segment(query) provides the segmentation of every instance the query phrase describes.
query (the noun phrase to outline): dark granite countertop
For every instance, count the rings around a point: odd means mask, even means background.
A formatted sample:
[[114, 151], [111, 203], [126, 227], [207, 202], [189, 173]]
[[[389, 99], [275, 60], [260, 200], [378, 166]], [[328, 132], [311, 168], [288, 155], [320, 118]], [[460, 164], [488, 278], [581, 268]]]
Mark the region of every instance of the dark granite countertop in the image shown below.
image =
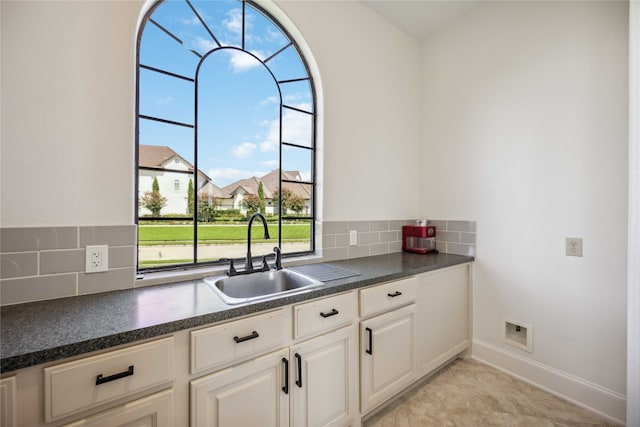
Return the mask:
[[322, 286], [303, 293], [265, 301], [232, 306], [224, 303], [203, 280], [198, 280], [119, 291], [0, 307], [0, 372], [7, 372], [140, 340], [146, 339], [304, 301], [429, 271], [474, 261], [473, 257], [449, 254], [436, 254], [420, 255], [403, 252], [327, 263], [361, 273], [357, 276], [327, 282]]

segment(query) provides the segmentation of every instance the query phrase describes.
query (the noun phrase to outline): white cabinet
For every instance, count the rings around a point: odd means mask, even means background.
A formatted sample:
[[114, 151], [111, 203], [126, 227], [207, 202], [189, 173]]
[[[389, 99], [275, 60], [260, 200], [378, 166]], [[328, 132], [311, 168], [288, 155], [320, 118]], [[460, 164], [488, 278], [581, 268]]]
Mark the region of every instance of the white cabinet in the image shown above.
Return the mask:
[[415, 378], [415, 320], [416, 308], [414, 303], [406, 306], [361, 322], [360, 327], [361, 381], [361, 410], [364, 414], [400, 391]]
[[347, 293], [311, 301], [293, 306], [294, 334], [294, 339], [305, 338], [312, 337], [354, 322], [357, 318], [357, 301], [355, 292]]
[[470, 321], [468, 264], [423, 274], [417, 277], [419, 285], [416, 317], [417, 325], [417, 346], [419, 370], [420, 375], [426, 374], [468, 348], [470, 344]]
[[291, 348], [290, 355], [291, 364], [290, 369], [292, 400], [292, 426], [342, 426], [352, 424], [356, 411], [356, 347], [355, 328], [350, 325], [339, 330], [304, 342]]
[[161, 385], [173, 381], [173, 337], [162, 339], [117, 350], [49, 367], [44, 370], [45, 420], [48, 422], [66, 417]]
[[0, 427], [17, 427], [17, 397], [16, 376], [0, 379]]
[[356, 412], [355, 332], [352, 325], [339, 330], [217, 372], [191, 382], [191, 427], [254, 426], [266, 427], [307, 426], [342, 426], [350, 424]]
[[360, 290], [360, 313], [361, 317], [367, 317], [374, 314], [394, 309], [410, 303], [416, 301], [417, 295], [417, 277], [411, 277], [367, 288]]
[[[357, 302], [355, 291], [290, 307], [294, 322], [294, 328], [289, 322], [290, 318], [285, 316], [276, 331], [286, 331], [290, 334], [285, 347], [273, 353], [258, 357], [191, 381], [191, 427], [234, 426], [297, 426], [343, 426], [354, 424], [357, 412], [356, 332], [353, 323], [357, 316]], [[233, 322], [227, 327], [222, 325], [202, 330], [202, 334], [192, 336], [192, 351], [206, 351], [193, 344], [196, 337], [201, 344], [205, 335], [226, 337], [221, 342], [226, 343], [230, 335], [225, 330], [234, 329]], [[262, 330], [271, 317], [255, 316], [239, 321], [254, 325], [246, 330]], [[292, 330], [294, 337], [308, 337], [313, 334], [319, 335], [296, 344], [292, 339]], [[219, 349], [225, 353], [226, 345], [216, 346], [211, 344], [207, 346], [209, 352]]]
[[174, 403], [172, 390], [167, 390], [156, 394], [130, 402], [93, 416], [66, 425], [63, 427], [170, 427], [174, 426], [173, 408]]
[[469, 265], [465, 264], [283, 307], [191, 330], [178, 331], [170, 336], [92, 355], [26, 368], [0, 381], [0, 427], [25, 426], [159, 427], [184, 426], [294, 427], [359, 426], [363, 416], [401, 392], [409, 385], [470, 347], [470, 294]]
[[238, 426], [285, 427], [289, 425], [289, 408], [288, 359], [289, 351], [284, 349], [223, 370], [191, 382], [191, 427]]
[[211, 369], [231, 362], [237, 363], [250, 357], [280, 348], [285, 345], [290, 337], [290, 322], [285, 318], [284, 309], [275, 311], [196, 330], [191, 332], [191, 372], [196, 373]]

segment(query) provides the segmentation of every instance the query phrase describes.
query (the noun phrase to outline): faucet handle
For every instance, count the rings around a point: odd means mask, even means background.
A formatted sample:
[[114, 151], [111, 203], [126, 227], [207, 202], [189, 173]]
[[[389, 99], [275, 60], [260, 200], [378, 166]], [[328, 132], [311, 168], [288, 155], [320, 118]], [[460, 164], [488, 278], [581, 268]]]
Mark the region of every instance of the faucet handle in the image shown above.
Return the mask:
[[273, 249], [273, 251], [275, 255], [274, 267], [276, 270], [280, 270], [282, 269], [281, 260], [281, 249], [277, 246], [276, 245]]
[[237, 275], [237, 272], [234, 266], [234, 260], [232, 259], [223, 258], [219, 260], [225, 262], [225, 261], [229, 261], [229, 268], [226, 272], [227, 276], [229, 276], [229, 277]]
[[261, 271], [268, 271], [270, 268], [267, 261], [266, 256], [265, 254], [262, 259], [262, 262]]

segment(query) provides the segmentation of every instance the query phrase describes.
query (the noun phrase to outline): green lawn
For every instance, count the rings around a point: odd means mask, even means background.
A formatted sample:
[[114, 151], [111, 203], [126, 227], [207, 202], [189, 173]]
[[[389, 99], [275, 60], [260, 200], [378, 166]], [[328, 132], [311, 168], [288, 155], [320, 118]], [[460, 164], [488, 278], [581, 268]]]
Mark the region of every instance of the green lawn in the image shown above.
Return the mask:
[[[167, 225], [138, 225], [139, 245], [176, 244], [190, 244], [193, 240], [193, 231], [191, 226]], [[198, 230], [198, 241], [202, 243], [225, 243], [245, 241], [247, 236], [247, 227], [235, 225], [199, 225]], [[310, 224], [282, 224], [282, 241], [310, 240]], [[263, 240], [263, 229], [262, 224], [255, 224], [252, 228], [252, 241], [258, 241]], [[277, 239], [278, 233], [278, 225], [269, 225], [269, 232], [272, 239]]]

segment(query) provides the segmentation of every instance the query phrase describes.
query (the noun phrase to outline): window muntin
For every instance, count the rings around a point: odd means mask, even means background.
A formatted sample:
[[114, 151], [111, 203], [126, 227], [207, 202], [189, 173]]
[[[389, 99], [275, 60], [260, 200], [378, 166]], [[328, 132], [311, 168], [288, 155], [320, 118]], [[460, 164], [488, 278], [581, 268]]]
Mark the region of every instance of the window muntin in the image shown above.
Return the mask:
[[[313, 84], [304, 61], [291, 37], [267, 14], [252, 2], [167, 0], [159, 3], [148, 13], [140, 32], [138, 63], [138, 112], [137, 129], [138, 169], [136, 218], [139, 226], [139, 270], [148, 270], [181, 267], [218, 262], [219, 258], [243, 258], [236, 252], [238, 247], [246, 247], [246, 218], [257, 209], [267, 215], [272, 241], [253, 243], [253, 254], [270, 253], [274, 245], [280, 245], [284, 256], [314, 251], [315, 148], [315, 122]], [[162, 175], [159, 193], [168, 193], [171, 185], [184, 193], [182, 207], [179, 198], [168, 200], [158, 215], [151, 215], [140, 198], [150, 189], [150, 181]], [[149, 164], [149, 148], [167, 147], [187, 163], [185, 167]], [[281, 194], [294, 193], [293, 208], [281, 209]], [[180, 246], [180, 257], [165, 248], [170, 246]], [[260, 198], [256, 188], [261, 185], [263, 189]], [[254, 231], [253, 236], [262, 236], [262, 232]], [[164, 228], [164, 236], [158, 230]]]

